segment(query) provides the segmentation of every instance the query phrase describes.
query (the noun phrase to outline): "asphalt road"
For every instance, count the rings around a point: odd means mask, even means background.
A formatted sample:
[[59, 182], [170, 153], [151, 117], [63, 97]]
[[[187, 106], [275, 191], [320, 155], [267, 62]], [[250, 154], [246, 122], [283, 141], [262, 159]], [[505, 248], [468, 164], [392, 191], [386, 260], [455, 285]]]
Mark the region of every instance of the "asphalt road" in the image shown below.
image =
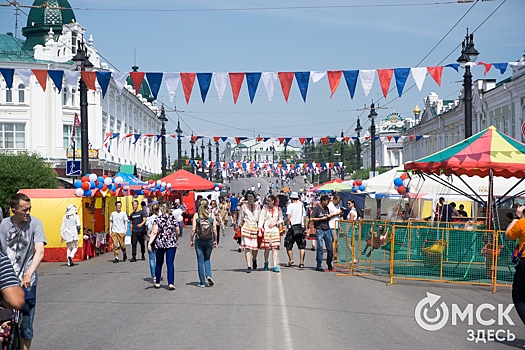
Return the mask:
[[[439, 295], [449, 307], [456, 302], [462, 309], [469, 303], [474, 303], [474, 310], [483, 303], [506, 304], [511, 302], [510, 288], [501, 288], [494, 294], [486, 287], [403, 281], [391, 286], [386, 285], [387, 279], [374, 276], [360, 277], [338, 276], [334, 272], [315, 272], [315, 252], [307, 251], [305, 269], [281, 267], [280, 273], [258, 269], [250, 274], [245, 273], [244, 254], [237, 252], [232, 229], [228, 228], [212, 256], [213, 277], [216, 283], [213, 287], [199, 288], [195, 252], [189, 248], [189, 234], [181, 238], [175, 261], [176, 271], [175, 291], [168, 290], [166, 281], [158, 291], [149, 282], [148, 261], [111, 263], [112, 254], [106, 254], [69, 268], [63, 263], [43, 263], [40, 268], [33, 349], [230, 349], [505, 349], [525, 345], [525, 330], [514, 309], [509, 313], [516, 326], [482, 326], [475, 321], [473, 326], [460, 322], [454, 327], [450, 321], [440, 330], [432, 332], [422, 329], [414, 320], [415, 307], [429, 292]], [[507, 329], [516, 335], [516, 341], [477, 343], [467, 341], [467, 329]], [[240, 179], [231, 184], [236, 191], [255, 183], [258, 179]], [[496, 314], [486, 309], [481, 315], [487, 319]], [[280, 264], [285, 262], [285, 251], [280, 251]], [[429, 318], [436, 316], [435, 308], [428, 313]], [[259, 266], [263, 262], [262, 253], [259, 257]]]

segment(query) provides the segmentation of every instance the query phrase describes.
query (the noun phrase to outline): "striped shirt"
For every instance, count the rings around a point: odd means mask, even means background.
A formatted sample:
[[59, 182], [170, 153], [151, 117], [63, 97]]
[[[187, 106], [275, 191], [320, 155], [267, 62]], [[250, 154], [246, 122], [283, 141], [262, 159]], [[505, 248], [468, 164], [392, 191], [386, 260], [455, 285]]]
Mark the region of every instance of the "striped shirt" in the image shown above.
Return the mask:
[[4, 253], [0, 251], [0, 291], [6, 288], [21, 285], [15, 273], [11, 263], [8, 257]]

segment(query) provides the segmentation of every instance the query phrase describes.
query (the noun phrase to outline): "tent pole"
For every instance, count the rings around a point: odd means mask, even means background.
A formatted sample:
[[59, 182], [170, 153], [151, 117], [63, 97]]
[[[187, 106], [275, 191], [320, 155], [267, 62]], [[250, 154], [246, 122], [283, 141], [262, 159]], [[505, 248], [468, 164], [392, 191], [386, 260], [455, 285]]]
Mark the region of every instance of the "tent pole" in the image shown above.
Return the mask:
[[486, 210], [487, 210], [486, 225], [486, 229], [488, 230], [492, 230], [493, 225], [492, 221], [493, 211], [492, 213], [493, 207], [492, 209], [493, 201], [493, 170], [489, 168], [489, 187], [487, 203]]
[[[503, 198], [507, 196], [508, 194], [509, 193], [525, 180], [525, 178], [522, 178], [504, 194], [499, 198]], [[500, 201], [498, 201], [498, 204], [500, 204]]]
[[472, 192], [473, 193], [481, 200], [479, 201], [486, 202], [484, 201], [483, 201], [479, 195], [472, 189], [470, 185], [466, 182], [454, 171], [452, 172], [457, 176], [459, 180], [463, 182]]
[[476, 202], [480, 203], [480, 202], [484, 204], [485, 203], [478, 195], [479, 200], [475, 198], [469, 194], [461, 190], [455, 186], [445, 181], [435, 174], [425, 174], [428, 178], [432, 179], [442, 185], [453, 190], [466, 197]]

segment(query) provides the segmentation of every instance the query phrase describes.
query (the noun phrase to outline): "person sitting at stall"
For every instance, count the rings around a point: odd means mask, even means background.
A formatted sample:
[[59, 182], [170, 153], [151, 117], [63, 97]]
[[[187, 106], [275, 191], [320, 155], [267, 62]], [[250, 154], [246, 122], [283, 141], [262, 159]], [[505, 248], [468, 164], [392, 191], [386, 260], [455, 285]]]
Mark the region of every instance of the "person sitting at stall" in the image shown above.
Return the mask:
[[408, 221], [412, 216], [413, 212], [411, 208], [410, 207], [410, 203], [405, 203], [405, 207], [403, 211], [402, 216], [404, 221]]

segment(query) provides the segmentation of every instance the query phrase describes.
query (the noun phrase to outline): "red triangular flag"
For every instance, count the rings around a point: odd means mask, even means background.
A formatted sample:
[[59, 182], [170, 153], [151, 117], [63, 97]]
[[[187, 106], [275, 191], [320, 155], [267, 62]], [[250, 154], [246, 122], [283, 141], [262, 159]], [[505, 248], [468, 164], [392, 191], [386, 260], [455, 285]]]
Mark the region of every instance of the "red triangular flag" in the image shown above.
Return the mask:
[[187, 104], [189, 103], [190, 96], [193, 88], [196, 75], [196, 73], [180, 73], [181, 80], [184, 93]]
[[378, 69], [377, 71], [380, 82], [380, 83], [384, 97], [386, 98], [388, 91], [390, 87], [391, 80], [393, 73], [393, 69]]
[[280, 81], [283, 94], [286, 102], [288, 102], [289, 95], [294, 76], [294, 72], [278, 72], [278, 76]]
[[348, 143], [350, 139], [350, 137], [346, 136], [348, 137], [344, 137], [345, 140], [347, 144], [348, 144]]
[[331, 92], [330, 99], [333, 95], [337, 89], [342, 75], [342, 71], [329, 71], [327, 72], [329, 85], [330, 86]]
[[427, 67], [427, 69], [429, 73], [439, 86], [441, 85], [441, 80], [443, 68], [443, 66], [437, 66], [435, 67]]
[[278, 140], [279, 140], [279, 144], [282, 144], [284, 142], [285, 138], [281, 137], [279, 137]]
[[235, 138], [237, 145], [239, 145], [241, 141], [242, 141], [240, 137], [235, 137]]
[[306, 138], [299, 138], [299, 140], [302, 146], [303, 144], [304, 146], [304, 144], [306, 140]]
[[392, 136], [387, 136], [387, 140], [390, 141], [392, 140]]
[[257, 137], [257, 141], [260, 142], [264, 139], [261, 137]]
[[326, 138], [322, 138], [320, 139], [323, 145], [327, 145], [326, 144], [328, 140], [328, 138], [324, 137]]
[[234, 100], [234, 104], [236, 104], [239, 94], [244, 78], [245, 73], [229, 73], [230, 81], [231, 86]]
[[409, 140], [411, 141], [416, 137], [414, 135], [409, 135]]
[[134, 87], [136, 95], [137, 95], [142, 84], [144, 79], [145, 73], [143, 72], [129, 72], [130, 76], [133, 82]]
[[91, 90], [96, 91], [96, 87], [95, 83], [96, 79], [96, 72], [94, 72], [82, 71], [81, 74], [84, 81], [87, 87]]
[[192, 141], [196, 142], [198, 140], [199, 136], [195, 135], [190, 137], [194, 140]]
[[188, 165], [189, 165], [190, 160], [188, 159], [185, 160], [187, 166]]
[[212, 161], [211, 163], [211, 167], [214, 167], [215, 166], [215, 162]]
[[478, 65], [483, 65], [485, 66], [484, 75], [486, 75], [490, 70], [492, 66], [492, 64], [490, 63], [479, 62]]
[[32, 69], [32, 71], [43, 90], [44, 91], [46, 91], [47, 79], [48, 74], [47, 70], [42, 70]]
[[222, 137], [213, 137], [214, 141], [214, 142], [218, 142], [221, 138]]

